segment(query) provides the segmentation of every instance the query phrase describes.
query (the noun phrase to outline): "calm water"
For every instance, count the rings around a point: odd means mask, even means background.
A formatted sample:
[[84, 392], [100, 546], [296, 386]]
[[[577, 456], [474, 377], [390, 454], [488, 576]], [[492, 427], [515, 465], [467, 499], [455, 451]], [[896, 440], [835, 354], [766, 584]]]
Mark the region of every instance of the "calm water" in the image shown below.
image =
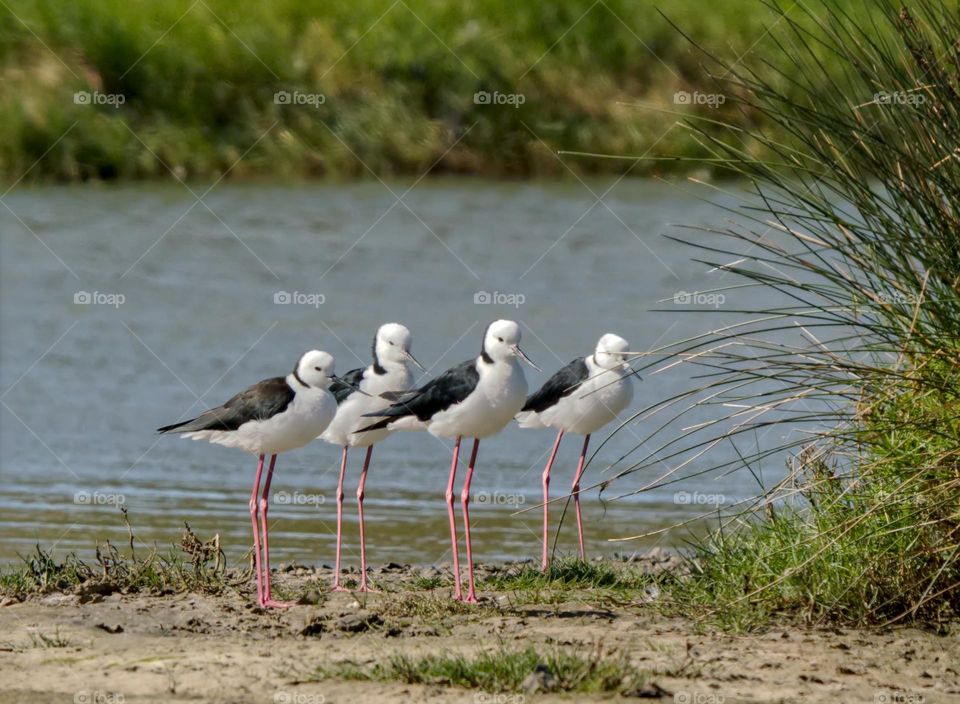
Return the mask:
[[[399, 204], [381, 183], [276, 186], [219, 184], [199, 203], [182, 186], [23, 188], [6, 197], [1, 213], [0, 394], [0, 561], [8, 561], [37, 544], [89, 554], [97, 540], [127, 540], [115, 502], [127, 506], [139, 541], [164, 546], [177, 541], [185, 520], [204, 538], [219, 532], [232, 558], [249, 549], [247, 504], [256, 459], [226, 448], [155, 435], [154, 428], [198, 413], [258, 379], [288, 373], [302, 351], [316, 346], [334, 353], [340, 373], [369, 362], [369, 341], [380, 322], [401, 321], [413, 330], [417, 357], [435, 372], [476, 354], [485, 324], [496, 317], [514, 317], [524, 324], [524, 347], [545, 373], [527, 371], [531, 387], [575, 356], [589, 352], [604, 331], [620, 333], [637, 349], [648, 349], [719, 324], [722, 315], [652, 311], [676, 293], [718, 286], [717, 275], [689, 261], [691, 251], [662, 237], [671, 223], [706, 224], [726, 216], [677, 187], [624, 179], [599, 203], [583, 185], [430, 180], [419, 183]], [[443, 492], [450, 444], [423, 434], [397, 434], [376, 448], [366, 494], [371, 561], [441, 562], [449, 559]], [[539, 512], [513, 513], [538, 501], [540, 474], [553, 433], [512, 428], [481, 444], [473, 514], [479, 559], [523, 558], [538, 554]], [[339, 449], [317, 442], [280, 458], [273, 489], [292, 498], [271, 508], [271, 546], [278, 560], [332, 562]], [[757, 493], [750, 476], [697, 479], [602, 504], [595, 489], [585, 497], [588, 548], [592, 555], [676, 545], [690, 535], [687, 527], [640, 541], [613, 544], [608, 540], [661, 528], [698, 514], [704, 507], [677, 504], [675, 491], [723, 492], [728, 503]], [[631, 463], [640, 451], [622, 458], [652, 424], [630, 426], [604, 446], [587, 471], [588, 485]], [[636, 388], [634, 410], [689, 386], [689, 371], [681, 368], [646, 377]], [[345, 528], [347, 564], [355, 562], [358, 543], [353, 495], [362, 455], [352, 455]], [[569, 486], [579, 442], [571, 438], [562, 445], [552, 484], [558, 494]], [[634, 474], [617, 483], [604, 499], [630, 491], [657, 477]], [[576, 528], [570, 520], [563, 527], [561, 550], [574, 549]], [[499, 303], [477, 304], [477, 292], [497, 293]], [[278, 291], [302, 303], [276, 304]], [[590, 182], [598, 196], [613, 182]], [[77, 292], [87, 292], [92, 304], [76, 304]], [[410, 183], [389, 184], [399, 197]]]

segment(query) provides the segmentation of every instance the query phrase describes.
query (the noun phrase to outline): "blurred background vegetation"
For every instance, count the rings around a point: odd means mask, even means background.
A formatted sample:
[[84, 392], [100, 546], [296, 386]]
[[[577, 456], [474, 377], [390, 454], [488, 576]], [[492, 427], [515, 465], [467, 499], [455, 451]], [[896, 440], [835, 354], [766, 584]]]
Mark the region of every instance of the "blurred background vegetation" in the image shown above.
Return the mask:
[[[646, 157], [642, 160], [578, 159], [570, 165], [579, 171], [630, 172], [637, 175], [693, 170], [693, 157], [701, 155], [696, 136], [676, 123], [684, 113], [730, 122], [748, 129], [781, 128], [733, 100], [718, 106], [676, 103], [677, 91], [710, 93], [710, 81], [701, 55], [675, 27], [733, 63], [770, 51], [768, 28], [780, 17], [758, 0], [729, 0], [706, 7], [702, 0], [671, 0], [660, 15], [655, 3], [623, 0], [559, 0], [549, 3], [521, 3], [504, 0], [414, 1], [224, 0], [74, 0], [21, 0], [0, 10], [0, 126], [0, 173], [11, 182], [29, 170], [26, 181], [166, 178], [173, 169], [180, 178], [211, 179], [228, 172], [232, 178], [354, 176], [436, 172], [510, 176], [564, 175], [567, 167], [554, 156], [558, 149]], [[474, 93], [522, 94], [523, 105], [476, 104]], [[323, 95], [323, 104], [277, 104], [275, 93]], [[121, 105], [76, 102], [75, 93], [123, 96]], [[762, 144], [747, 141], [744, 148], [762, 153]], [[770, 77], [789, 92], [789, 79]]]

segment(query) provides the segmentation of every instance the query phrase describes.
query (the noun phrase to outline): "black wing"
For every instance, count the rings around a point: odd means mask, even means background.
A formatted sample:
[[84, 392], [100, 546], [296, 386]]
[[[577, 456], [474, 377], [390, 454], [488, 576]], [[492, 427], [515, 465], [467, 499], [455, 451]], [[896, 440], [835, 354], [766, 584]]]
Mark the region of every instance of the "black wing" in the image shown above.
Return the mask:
[[359, 368], [350, 371], [339, 377], [338, 381], [334, 381], [329, 389], [338, 404], [342, 403], [345, 399], [359, 387], [365, 372], [365, 368]]
[[358, 432], [383, 428], [399, 417], [415, 416], [421, 421], [429, 420], [436, 414], [465, 399], [476, 387], [479, 380], [479, 374], [476, 368], [476, 360], [468, 360], [446, 371], [417, 390], [410, 396], [382, 410], [365, 415], [383, 418]]
[[207, 411], [193, 419], [159, 428], [157, 432], [162, 433], [174, 432], [181, 433], [208, 430], [231, 431], [252, 420], [264, 420], [284, 411], [294, 399], [295, 393], [282, 376], [262, 381], [237, 394], [221, 406]]
[[569, 395], [588, 378], [589, 372], [583, 357], [574, 360], [551, 376], [540, 389], [531, 395], [521, 411], [529, 411], [540, 412], [556, 404], [560, 399]]

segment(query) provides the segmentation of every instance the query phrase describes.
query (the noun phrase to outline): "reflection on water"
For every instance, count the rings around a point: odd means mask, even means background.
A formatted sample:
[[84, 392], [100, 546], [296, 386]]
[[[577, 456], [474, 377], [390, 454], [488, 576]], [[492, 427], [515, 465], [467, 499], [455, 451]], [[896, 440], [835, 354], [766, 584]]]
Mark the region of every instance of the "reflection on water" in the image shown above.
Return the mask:
[[[256, 459], [224, 448], [154, 434], [153, 429], [217, 404], [257, 379], [286, 373], [306, 348], [321, 347], [335, 354], [339, 373], [368, 362], [370, 337], [381, 322], [401, 321], [414, 331], [414, 352], [434, 373], [477, 353], [484, 325], [495, 317], [513, 317], [524, 324], [524, 347], [545, 372], [527, 371], [531, 388], [568, 360], [591, 350], [602, 332], [616, 332], [643, 350], [719, 324], [716, 314], [650, 312], [672, 306], [675, 295], [716, 286], [683, 246], [662, 237], [669, 223], [708, 224], [718, 211], [668, 185], [624, 179], [599, 203], [582, 185], [441, 180], [420, 182], [400, 203], [381, 184], [219, 185], [199, 205], [183, 187], [132, 186], [22, 189], [4, 199], [15, 213], [0, 211], [3, 417], [0, 423], [0, 562], [40, 544], [89, 553], [95, 541], [127, 539], [116, 505], [127, 507], [139, 540], [164, 545], [177, 540], [185, 520], [204, 538], [219, 531], [232, 558], [243, 554], [249, 542], [247, 503]], [[443, 492], [451, 443], [422, 434], [397, 434], [376, 447], [367, 490], [370, 560], [427, 563], [449, 559]], [[533, 557], [539, 553], [539, 510], [516, 514], [540, 501], [540, 476], [553, 433], [512, 428], [481, 444], [473, 501], [476, 553], [480, 559]], [[318, 442], [279, 458], [271, 513], [271, 546], [277, 559], [331, 562], [339, 450]], [[694, 479], [615, 501], [600, 501], [596, 488], [584, 494], [588, 551], [595, 554], [680, 544], [687, 528], [625, 544], [607, 539], [654, 531], [711, 509], [701, 497], [717, 494], [728, 503], [757, 492], [750, 476]], [[633, 449], [657, 418], [628, 427], [600, 449], [587, 470], [586, 484], [598, 483], [652, 448]], [[683, 368], [646, 376], [636, 389], [633, 411], [686, 387], [690, 382]], [[555, 497], [570, 484], [579, 442], [564, 443], [552, 478]], [[346, 555], [356, 559], [355, 501], [349, 490], [345, 514]], [[657, 476], [634, 474], [612, 485], [604, 499], [640, 488]], [[568, 519], [561, 534], [561, 552], [575, 547], [575, 526]], [[355, 485], [363, 453], [353, 454], [348, 483]]]

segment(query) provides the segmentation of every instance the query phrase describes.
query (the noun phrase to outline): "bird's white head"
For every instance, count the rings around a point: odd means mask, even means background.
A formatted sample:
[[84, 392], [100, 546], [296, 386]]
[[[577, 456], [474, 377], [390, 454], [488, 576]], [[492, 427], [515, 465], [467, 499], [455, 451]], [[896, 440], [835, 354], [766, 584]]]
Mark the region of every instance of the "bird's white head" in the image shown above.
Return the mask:
[[533, 368], [538, 369], [518, 345], [521, 339], [521, 328], [516, 322], [509, 320], [497, 320], [488, 326], [484, 339], [482, 354], [491, 361], [510, 361], [518, 357], [530, 364]]
[[329, 353], [317, 350], [311, 350], [303, 355], [298, 362], [295, 372], [295, 377], [309, 386], [324, 389], [329, 387], [335, 376], [334, 358]]
[[594, 360], [597, 365], [605, 369], [615, 369], [623, 367], [628, 362], [628, 356], [629, 344], [625, 339], [617, 335], [608, 333], [604, 335], [599, 339], [594, 356]]
[[411, 352], [412, 340], [412, 335], [408, 328], [401, 324], [395, 323], [388, 323], [380, 326], [374, 340], [373, 349], [375, 362], [384, 367], [398, 366], [405, 367], [408, 363], [412, 363], [420, 369], [425, 371], [424, 367], [415, 359]]

